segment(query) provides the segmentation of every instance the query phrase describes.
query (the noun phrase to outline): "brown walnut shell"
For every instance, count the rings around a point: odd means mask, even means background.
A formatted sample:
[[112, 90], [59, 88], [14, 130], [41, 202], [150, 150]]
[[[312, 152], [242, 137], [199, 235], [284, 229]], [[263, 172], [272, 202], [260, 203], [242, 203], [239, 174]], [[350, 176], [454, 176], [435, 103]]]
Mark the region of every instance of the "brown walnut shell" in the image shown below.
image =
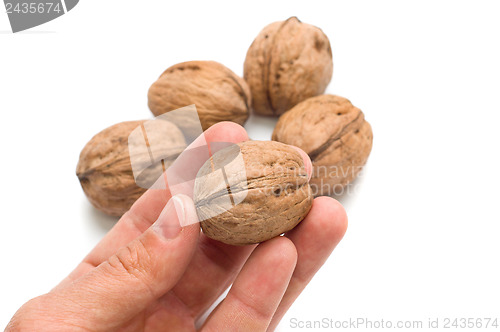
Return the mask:
[[248, 50], [244, 66], [244, 78], [249, 84], [252, 95], [252, 106], [256, 113], [264, 115], [280, 115], [307, 98], [322, 94], [325, 90], [331, 79], [333, 71], [333, 65], [331, 47], [328, 38], [320, 28], [301, 22], [295, 16], [283, 21], [275, 22], [265, 27], [256, 38]]
[[[177, 64], [167, 69], [149, 89], [148, 98], [148, 105], [153, 114], [157, 116], [176, 109], [190, 105], [195, 104], [204, 131], [214, 124], [223, 121], [232, 121], [242, 125], [248, 120], [251, 97], [249, 88], [246, 82], [235, 74], [231, 70], [219, 63], [212, 61], [190, 61]], [[182, 128], [182, 120], [175, 123]]]
[[[247, 141], [218, 151], [202, 166], [195, 181], [194, 192], [194, 200], [203, 231], [208, 237], [228, 244], [239, 245], [258, 243], [275, 237], [294, 228], [307, 214], [311, 208], [313, 199], [302, 157], [294, 148], [277, 142]], [[220, 168], [213, 165], [225, 165], [226, 181], [221, 176]], [[238, 159], [242, 160], [241, 165], [231, 161]]]
[[[129, 135], [137, 128], [146, 123], [147, 120], [118, 123], [102, 131], [93, 137], [86, 145], [81, 152], [76, 172], [82, 187], [87, 197], [93, 206], [107, 214], [115, 216], [122, 216], [142, 194], [146, 191], [145, 186], [138, 186], [133, 174], [129, 149]], [[160, 142], [159, 146], [151, 146], [149, 150], [138, 152], [133, 155], [135, 165], [147, 165], [137, 178], [143, 183], [153, 183], [161, 173], [163, 166], [159, 163], [151, 164], [150, 151], [153, 155], [166, 149], [172, 151], [170, 159], [164, 161], [164, 166], [168, 167], [182, 151], [186, 146], [183, 134], [175, 125], [167, 121], [156, 120], [154, 121], [147, 121], [149, 142]], [[168, 138], [159, 134], [169, 132]], [[146, 179], [153, 176], [157, 177], [154, 179]], [[140, 151], [136, 147], [133, 151]]]
[[365, 120], [363, 112], [358, 108], [352, 105], [350, 101], [342, 97], [331, 95], [322, 95], [305, 100], [280, 117], [272, 135], [273, 140], [300, 147], [310, 156], [313, 164], [313, 175], [311, 181], [311, 186], [315, 195], [332, 195], [344, 193], [346, 185], [356, 178], [367, 160], [372, 148], [373, 134], [370, 124]]

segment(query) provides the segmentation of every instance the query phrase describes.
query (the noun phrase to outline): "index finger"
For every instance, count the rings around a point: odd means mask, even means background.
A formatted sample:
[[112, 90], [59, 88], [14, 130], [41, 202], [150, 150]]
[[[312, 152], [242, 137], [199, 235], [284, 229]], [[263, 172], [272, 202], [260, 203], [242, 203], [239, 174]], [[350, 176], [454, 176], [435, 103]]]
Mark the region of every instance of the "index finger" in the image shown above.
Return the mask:
[[[165, 189], [149, 189], [137, 200], [131, 208], [117, 223], [84, 259], [80, 265], [58, 286], [62, 286], [68, 282], [74, 280], [106, 260], [120, 248], [135, 239], [140, 235], [155, 222], [166, 204], [171, 197], [170, 189], [167, 185]], [[243, 127], [233, 122], [222, 122], [216, 124], [211, 127], [201, 136], [190, 145], [199, 145], [201, 141], [205, 143], [220, 142], [237, 143], [248, 140], [248, 135]]]
[[[132, 215], [133, 218], [142, 220], [147, 224], [153, 223], [157, 218], [168, 200], [170, 199], [171, 195], [170, 189], [167, 182], [166, 189], [151, 189], [147, 191], [139, 198], [126, 215]], [[237, 124], [232, 122], [223, 122], [215, 124], [211, 127], [202, 135], [195, 140], [185, 151], [194, 150], [193, 148], [201, 145], [208, 144], [210, 149], [211, 143], [221, 142], [234, 143], [234, 144], [248, 140], [248, 136], [244, 128]], [[189, 159], [188, 161], [179, 163], [180, 165], [189, 167], [190, 161]], [[179, 158], [190, 157], [181, 155]]]

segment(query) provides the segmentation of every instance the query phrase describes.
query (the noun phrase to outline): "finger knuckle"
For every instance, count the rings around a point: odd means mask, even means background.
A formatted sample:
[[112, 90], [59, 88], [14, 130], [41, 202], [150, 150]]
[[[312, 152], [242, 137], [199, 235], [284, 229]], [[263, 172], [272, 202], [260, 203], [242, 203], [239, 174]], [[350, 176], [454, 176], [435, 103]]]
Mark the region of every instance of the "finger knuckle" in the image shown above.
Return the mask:
[[152, 260], [151, 256], [143, 242], [138, 240], [119, 250], [116, 255], [112, 256], [109, 260], [109, 264], [113, 270], [117, 271], [117, 273], [133, 277], [145, 283], [149, 280], [149, 271], [151, 271]]

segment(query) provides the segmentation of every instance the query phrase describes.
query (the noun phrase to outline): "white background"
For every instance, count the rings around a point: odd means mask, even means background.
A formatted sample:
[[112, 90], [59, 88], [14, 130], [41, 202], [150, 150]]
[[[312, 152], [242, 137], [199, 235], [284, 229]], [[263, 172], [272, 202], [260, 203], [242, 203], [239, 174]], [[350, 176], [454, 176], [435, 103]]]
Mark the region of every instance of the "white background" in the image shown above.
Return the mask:
[[[147, 107], [147, 90], [164, 69], [178, 62], [197, 59], [217, 60], [241, 75], [247, 48], [264, 25], [296, 14], [302, 21], [321, 27], [331, 40], [334, 60], [334, 78], [326, 91], [346, 97], [363, 110], [374, 131], [374, 147], [362, 178], [355, 183], [355, 193], [342, 198], [349, 215], [349, 228], [345, 238], [282, 321], [279, 331], [292, 330], [290, 320], [345, 319], [363, 317], [374, 320], [422, 320], [451, 317], [500, 317], [500, 216], [499, 207], [500, 39], [499, 3], [494, 1], [308, 1], [218, 2], [83, 0], [72, 11], [58, 19], [23, 33], [11, 34], [6, 13], [0, 13], [0, 171], [1, 233], [0, 248], [0, 326], [5, 326], [18, 307], [30, 298], [48, 291], [70, 271], [114, 224], [115, 220], [94, 210], [86, 200], [74, 173], [80, 150], [95, 133], [117, 122], [152, 117]], [[274, 121], [253, 118], [246, 126], [253, 139], [269, 139]]]

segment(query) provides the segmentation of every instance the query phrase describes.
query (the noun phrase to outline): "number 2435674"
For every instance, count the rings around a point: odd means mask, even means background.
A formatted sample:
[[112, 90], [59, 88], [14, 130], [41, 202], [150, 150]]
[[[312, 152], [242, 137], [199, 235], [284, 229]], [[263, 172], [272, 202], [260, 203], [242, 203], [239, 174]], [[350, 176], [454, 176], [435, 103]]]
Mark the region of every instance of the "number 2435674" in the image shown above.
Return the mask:
[[9, 3], [5, 3], [7, 15], [8, 14], [16, 13], [21, 14], [26, 14], [30, 13], [32, 14], [39, 13], [37, 14], [50, 13], [61, 13], [62, 9], [59, 2], [55, 3], [48, 2], [46, 3], [31, 3], [25, 2], [27, 3], [15, 3], [17, 4]]

